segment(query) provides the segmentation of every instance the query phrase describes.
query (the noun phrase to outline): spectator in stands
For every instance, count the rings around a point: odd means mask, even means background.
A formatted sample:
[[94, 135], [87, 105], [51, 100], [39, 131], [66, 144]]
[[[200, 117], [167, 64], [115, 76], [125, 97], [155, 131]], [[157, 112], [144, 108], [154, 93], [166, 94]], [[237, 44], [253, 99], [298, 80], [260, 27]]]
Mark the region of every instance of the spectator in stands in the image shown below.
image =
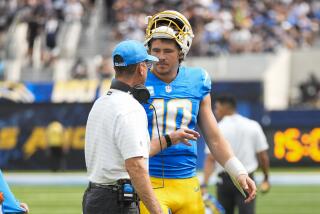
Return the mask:
[[54, 11], [53, 11], [57, 16], [57, 18], [61, 21], [65, 20], [64, 19], [64, 14], [63, 10], [65, 5], [65, 1], [63, 0], [52, 0], [52, 4]]
[[81, 19], [83, 15], [84, 12], [83, 7], [80, 2], [79, 0], [67, 0], [67, 3], [65, 4], [64, 13], [65, 21], [70, 23], [73, 22], [77, 22], [81, 21]]
[[46, 48], [44, 51], [43, 56], [43, 60], [45, 64], [45, 66], [49, 66], [58, 54], [59, 52], [57, 45], [57, 37], [59, 29], [59, 21], [57, 17], [54, 13], [51, 13], [48, 18], [45, 24], [45, 40]]
[[6, 9], [7, 11], [6, 2], [2, 0], [0, 0], [0, 50], [3, 48], [4, 44], [4, 36], [5, 32], [7, 29], [7, 16]]
[[59, 28], [59, 23], [57, 18], [55, 14], [51, 13], [53, 14], [50, 14], [45, 24], [46, 40], [46, 46], [49, 50], [53, 50], [56, 46], [57, 35]]
[[44, 3], [38, 0], [32, 0], [28, 2], [29, 12], [27, 17], [28, 29], [27, 37], [28, 45], [28, 55], [30, 59], [31, 64], [32, 62], [32, 57], [33, 53], [34, 43], [36, 39], [40, 34], [43, 30], [43, 27], [45, 23], [46, 9]]
[[88, 77], [88, 73], [87, 66], [83, 59], [79, 57], [76, 61], [71, 71], [72, 78], [77, 79], [86, 79]]
[[104, 2], [106, 14], [107, 15], [103, 18], [105, 18], [107, 22], [111, 24], [114, 23], [115, 13], [114, 9], [113, 11], [113, 6], [114, 2], [118, 1], [116, 0], [104, 0], [105, 4]]

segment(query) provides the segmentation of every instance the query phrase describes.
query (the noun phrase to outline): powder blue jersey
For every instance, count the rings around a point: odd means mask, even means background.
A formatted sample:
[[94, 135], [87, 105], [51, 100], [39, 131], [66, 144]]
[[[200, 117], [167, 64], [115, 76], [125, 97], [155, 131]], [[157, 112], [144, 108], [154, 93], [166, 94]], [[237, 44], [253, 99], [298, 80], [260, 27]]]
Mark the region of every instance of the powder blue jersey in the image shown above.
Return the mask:
[[[197, 123], [197, 118], [201, 100], [210, 93], [211, 87], [211, 80], [206, 71], [201, 68], [188, 67], [180, 66], [178, 74], [174, 80], [168, 84], [164, 82], [154, 75], [153, 73], [149, 72], [147, 78], [146, 85], [151, 95], [149, 102], [155, 106], [157, 114], [159, 131], [161, 136], [167, 133], [170, 133], [180, 128], [185, 128], [194, 129]], [[164, 178], [189, 178], [196, 175], [196, 170], [197, 148], [196, 141], [189, 141], [193, 146], [187, 146], [181, 143], [172, 146], [151, 158], [149, 162], [149, 172], [151, 176], [158, 177], [162, 177], [162, 168], [164, 168]], [[158, 137], [156, 122], [154, 111], [149, 105], [144, 105], [148, 118], [148, 127], [151, 138]]]
[[2, 173], [0, 169], [0, 192], [3, 194], [4, 200], [2, 204], [1, 206], [0, 204], [0, 214], [3, 213], [3, 214], [10, 213], [14, 213], [18, 214], [20, 213], [24, 213], [25, 211], [24, 209], [20, 207], [20, 203], [16, 200], [9, 187], [6, 181], [5, 181]]

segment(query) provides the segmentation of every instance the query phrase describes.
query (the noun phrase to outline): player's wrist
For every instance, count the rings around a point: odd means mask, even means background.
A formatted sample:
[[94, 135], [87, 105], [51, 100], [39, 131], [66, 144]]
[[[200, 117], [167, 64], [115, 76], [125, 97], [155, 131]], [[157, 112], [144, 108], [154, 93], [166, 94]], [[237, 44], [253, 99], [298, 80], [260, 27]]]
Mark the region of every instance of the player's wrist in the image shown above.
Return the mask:
[[234, 176], [232, 177], [237, 178], [241, 175], [248, 175], [247, 171], [241, 162], [234, 156], [233, 156], [225, 163], [224, 167], [226, 171], [227, 171], [229, 175]]
[[202, 188], [207, 188], [208, 186], [208, 184], [207, 183], [203, 183], [199, 186]]

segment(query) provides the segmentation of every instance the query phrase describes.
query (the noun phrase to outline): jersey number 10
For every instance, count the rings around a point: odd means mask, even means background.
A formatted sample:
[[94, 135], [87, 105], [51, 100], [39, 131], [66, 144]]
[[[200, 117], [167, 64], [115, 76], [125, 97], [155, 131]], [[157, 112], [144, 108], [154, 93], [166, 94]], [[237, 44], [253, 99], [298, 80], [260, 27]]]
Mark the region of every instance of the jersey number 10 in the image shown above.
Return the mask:
[[[192, 102], [188, 99], [173, 99], [166, 101], [163, 99], [154, 99], [152, 103], [156, 109], [157, 114], [158, 118], [159, 132], [163, 134], [172, 132], [179, 128], [187, 128], [190, 123], [192, 119]], [[156, 124], [156, 119], [155, 114], [153, 114], [152, 133], [152, 139], [158, 136]]]

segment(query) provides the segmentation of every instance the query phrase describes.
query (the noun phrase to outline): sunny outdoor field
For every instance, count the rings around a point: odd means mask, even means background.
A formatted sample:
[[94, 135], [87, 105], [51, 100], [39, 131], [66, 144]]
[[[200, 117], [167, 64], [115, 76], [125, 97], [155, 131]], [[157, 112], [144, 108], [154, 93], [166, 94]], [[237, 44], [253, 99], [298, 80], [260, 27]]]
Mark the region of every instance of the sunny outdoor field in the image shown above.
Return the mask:
[[[24, 201], [28, 203], [32, 214], [81, 214], [81, 206], [82, 196], [85, 186], [15, 186], [11, 189], [19, 200]], [[320, 185], [315, 186], [273, 186], [270, 192], [264, 195], [258, 195], [257, 212], [259, 214], [314, 214], [319, 213], [320, 207]], [[209, 190], [214, 192], [214, 186]]]

